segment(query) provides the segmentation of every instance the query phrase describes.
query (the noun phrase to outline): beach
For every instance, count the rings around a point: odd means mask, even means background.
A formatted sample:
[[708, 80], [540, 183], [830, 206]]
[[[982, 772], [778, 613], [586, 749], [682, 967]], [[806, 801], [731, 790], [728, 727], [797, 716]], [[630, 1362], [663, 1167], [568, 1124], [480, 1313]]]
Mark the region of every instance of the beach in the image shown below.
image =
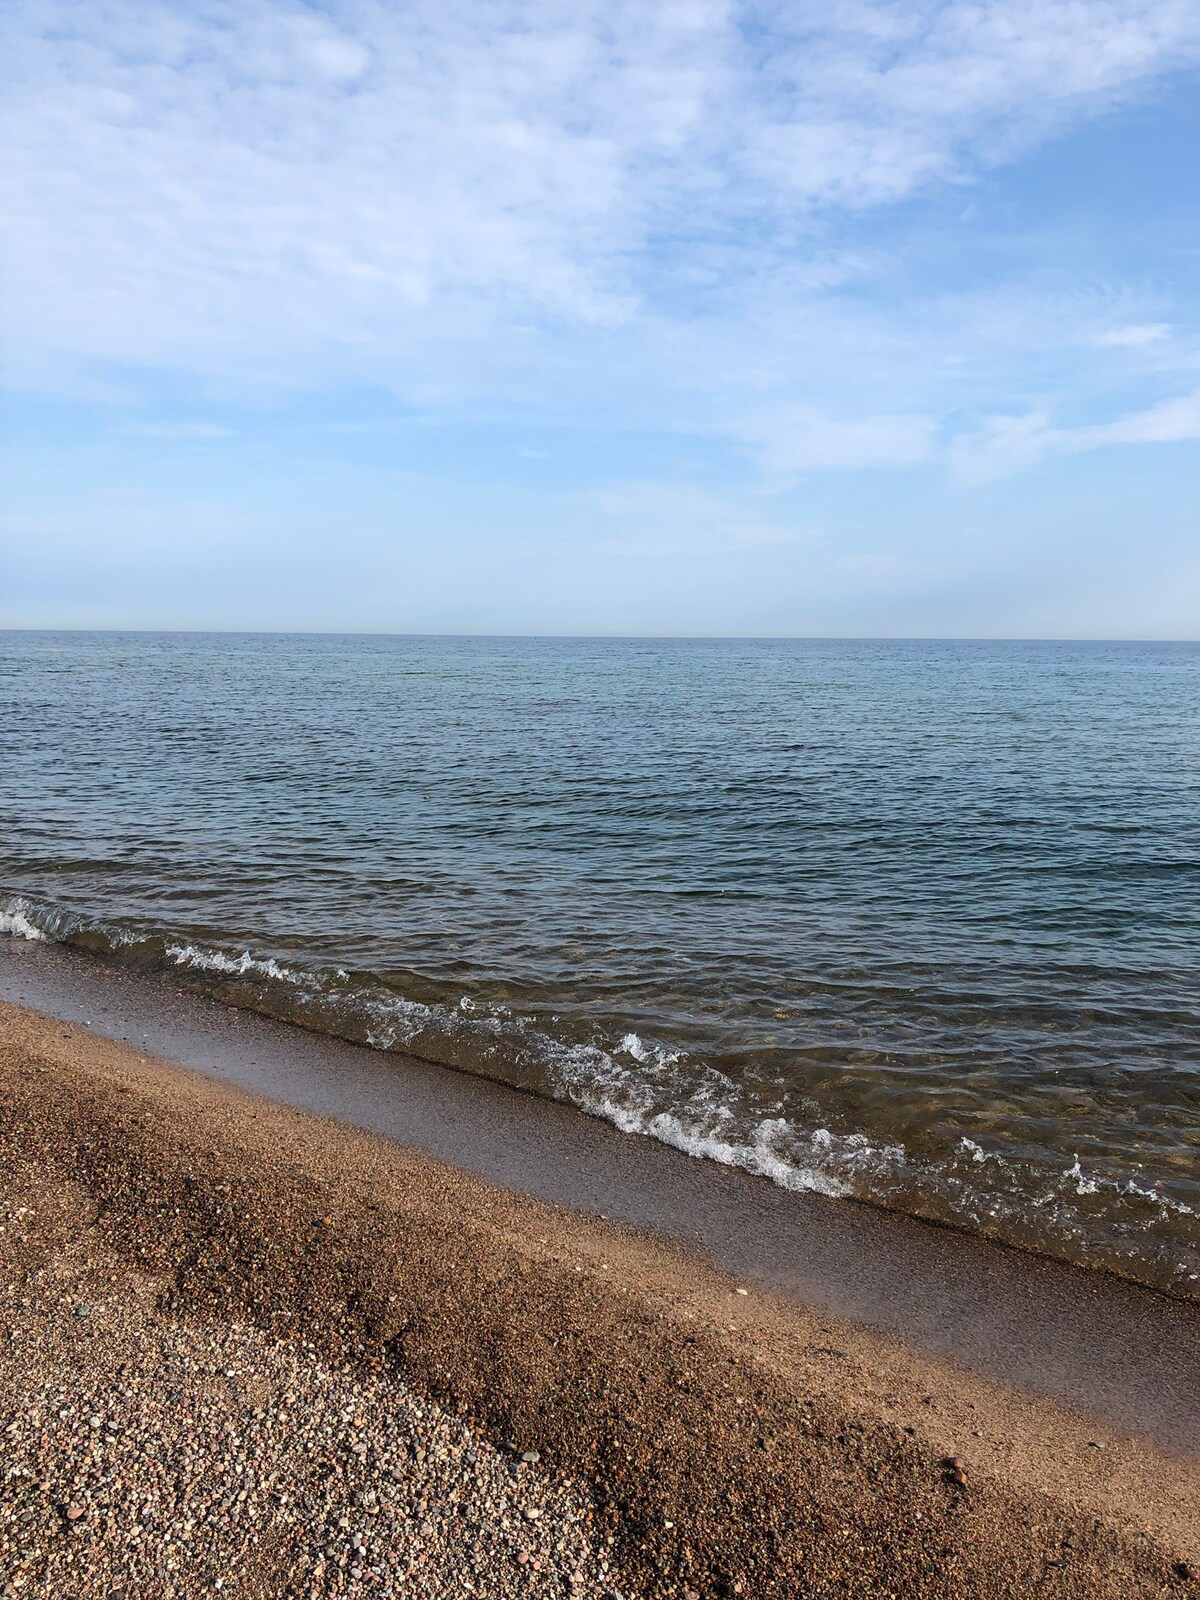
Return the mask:
[[187, 5], [17, 0], [4, 19], [11, 245], [0, 253], [0, 1084], [0, 1600], [1200, 1600], [1200, 608], [1195, 160], [1200, 0], [665, 4]]
[[[503, 1186], [375, 1131], [291, 1106], [47, 1013], [5, 1003], [0, 1013], [3, 1100], [6, 1472], [1, 1543], [5, 1594], [396, 1594], [1132, 1596], [1195, 1592], [1200, 1466], [1196, 1453], [1196, 1308], [1074, 1268], [1080, 1294], [1097, 1308], [1135, 1296], [1148, 1376], [1143, 1414], [1106, 1412], [1103, 1397], [1004, 1382], [965, 1346], [965, 1359], [773, 1288], [719, 1264], [712, 1251]], [[1034, 1258], [995, 1250], [1024, 1270], [1031, 1316], [1044, 1292]], [[944, 1230], [928, 1229], [931, 1263], [944, 1248]], [[1052, 1333], [1041, 1366], [1057, 1365]]]

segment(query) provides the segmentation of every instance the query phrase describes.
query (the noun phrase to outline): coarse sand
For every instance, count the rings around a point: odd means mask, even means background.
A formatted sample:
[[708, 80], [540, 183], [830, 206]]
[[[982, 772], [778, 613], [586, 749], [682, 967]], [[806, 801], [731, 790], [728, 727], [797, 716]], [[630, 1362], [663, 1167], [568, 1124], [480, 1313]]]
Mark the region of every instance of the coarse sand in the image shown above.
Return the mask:
[[1121, 1435], [1058, 1403], [991, 1384], [870, 1332], [742, 1284], [677, 1246], [501, 1189], [376, 1135], [280, 1105], [22, 1008], [0, 1004], [0, 1431], [0, 1592], [5, 1596], [441, 1596], [916, 1597], [1200, 1597], [1200, 1461]]

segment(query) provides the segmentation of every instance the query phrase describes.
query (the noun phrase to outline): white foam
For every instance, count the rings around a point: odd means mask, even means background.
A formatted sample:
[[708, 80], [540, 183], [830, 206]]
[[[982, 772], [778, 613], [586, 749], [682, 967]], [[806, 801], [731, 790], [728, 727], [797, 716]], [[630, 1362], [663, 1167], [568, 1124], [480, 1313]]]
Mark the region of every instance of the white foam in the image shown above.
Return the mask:
[[[724, 1139], [715, 1131], [704, 1131], [689, 1126], [673, 1113], [663, 1111], [646, 1120], [631, 1115], [623, 1108], [601, 1102], [593, 1109], [625, 1131], [646, 1135], [694, 1157], [708, 1159], [764, 1177], [783, 1188], [795, 1191], [810, 1190], [834, 1197], [843, 1197], [853, 1193], [850, 1184], [819, 1165], [798, 1164], [794, 1155], [781, 1153], [770, 1121], [761, 1122], [745, 1140]], [[814, 1154], [821, 1160], [826, 1151], [819, 1136], [827, 1130], [818, 1130], [810, 1137]]]
[[1076, 1154], [1073, 1166], [1065, 1171], [1063, 1175], [1067, 1178], [1076, 1181], [1076, 1193], [1081, 1196], [1096, 1193], [1100, 1186], [1098, 1180], [1089, 1178], [1083, 1173], [1078, 1155]]
[[32, 910], [30, 903], [21, 896], [8, 902], [6, 906], [0, 910], [0, 934], [36, 942], [49, 942], [49, 935], [31, 919], [28, 913]]
[[642, 1064], [652, 1063], [657, 1066], [666, 1066], [679, 1060], [679, 1053], [666, 1050], [663, 1046], [645, 1043], [636, 1032], [630, 1032], [624, 1035], [617, 1047], [618, 1051], [627, 1054]]
[[268, 977], [294, 985], [301, 985], [305, 982], [303, 974], [279, 964], [271, 958], [263, 959], [252, 956], [248, 950], [235, 957], [216, 949], [206, 949], [189, 944], [168, 944], [165, 954], [178, 965], [233, 975], [252, 975]]
[[1063, 1176], [1076, 1182], [1076, 1193], [1082, 1196], [1098, 1193], [1102, 1190], [1107, 1191], [1117, 1198], [1136, 1198], [1183, 1216], [1195, 1216], [1198, 1212], [1192, 1207], [1168, 1195], [1159, 1187], [1147, 1187], [1130, 1179], [1123, 1180], [1089, 1177], [1083, 1171], [1077, 1154], [1074, 1165], [1065, 1171]]
[[[914, 1196], [938, 1194], [940, 1209], [979, 1225], [985, 1216], [1002, 1226], [1012, 1218], [1028, 1220], [1031, 1209], [1052, 1232], [1065, 1239], [1093, 1235], [1096, 1202], [1117, 1208], [1123, 1229], [1153, 1230], [1174, 1214], [1193, 1218], [1197, 1212], [1142, 1173], [1139, 1181], [1084, 1172], [1078, 1153], [1069, 1169], [1043, 1172], [1037, 1193], [1026, 1187], [1033, 1171], [960, 1135], [955, 1150], [940, 1158], [909, 1159], [904, 1148], [822, 1126], [819, 1106], [794, 1098], [785, 1106], [766, 1085], [742, 1082], [679, 1050], [629, 1030], [610, 1045], [565, 1042], [499, 1004], [463, 998], [442, 1007], [408, 999], [384, 986], [350, 978], [344, 968], [324, 972], [294, 967], [270, 957], [181, 941], [166, 945], [165, 958], [182, 967], [285, 984], [296, 1003], [307, 1008], [335, 1007], [338, 1030], [350, 1014], [357, 1019], [355, 1034], [379, 1050], [410, 1049], [453, 1066], [475, 1061], [476, 1070], [539, 1089], [629, 1133], [649, 1137], [690, 1155], [758, 1175], [787, 1190], [808, 1190], [835, 1197], [858, 1194], [910, 1207]], [[154, 933], [112, 926], [17, 895], [0, 907], [0, 934], [47, 944], [85, 932], [103, 937], [112, 948], [157, 939]], [[988, 1180], [976, 1169], [986, 1163]]]
[[440, 1017], [449, 1022], [449, 1014], [440, 1012], [420, 1002], [407, 1000], [399, 996], [390, 996], [386, 999], [363, 998], [358, 1002], [363, 1014], [375, 1018], [367, 1025], [366, 1038], [373, 1049], [388, 1050], [395, 1049], [397, 1045], [411, 1043], [419, 1033]]
[[[552, 1084], [560, 1095], [588, 1113], [608, 1121], [624, 1132], [649, 1137], [692, 1156], [748, 1171], [792, 1191], [808, 1190], [839, 1198], [854, 1193], [856, 1176], [904, 1165], [905, 1153], [899, 1146], [873, 1146], [863, 1135], [837, 1135], [823, 1127], [805, 1130], [783, 1116], [754, 1115], [740, 1103], [736, 1084], [714, 1069], [633, 1033], [626, 1033], [611, 1054], [593, 1045], [559, 1049], [553, 1056]], [[643, 1071], [627, 1068], [617, 1057], [629, 1056]]]

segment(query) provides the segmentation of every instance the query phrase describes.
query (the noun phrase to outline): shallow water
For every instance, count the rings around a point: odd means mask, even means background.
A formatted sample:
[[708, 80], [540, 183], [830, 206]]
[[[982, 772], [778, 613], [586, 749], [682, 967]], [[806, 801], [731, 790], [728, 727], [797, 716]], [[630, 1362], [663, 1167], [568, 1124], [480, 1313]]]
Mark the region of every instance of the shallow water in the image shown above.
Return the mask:
[[697, 1153], [746, 1167], [785, 1185], [858, 1195], [1200, 1295], [1200, 647], [1188, 645], [754, 641], [583, 641], [0, 633], [0, 925], [12, 934], [60, 938], [134, 965], [164, 967], [237, 1003], [530, 1087]]

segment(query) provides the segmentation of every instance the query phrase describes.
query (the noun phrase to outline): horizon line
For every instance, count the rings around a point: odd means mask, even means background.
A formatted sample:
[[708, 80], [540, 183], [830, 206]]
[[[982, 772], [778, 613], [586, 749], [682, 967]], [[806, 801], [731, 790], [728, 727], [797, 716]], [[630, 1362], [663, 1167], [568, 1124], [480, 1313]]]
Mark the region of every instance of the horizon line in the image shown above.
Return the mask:
[[719, 633], [545, 633], [532, 631], [488, 632], [390, 629], [167, 627], [18, 626], [0, 623], [0, 634], [81, 634], [251, 638], [405, 638], [410, 639], [517, 640], [555, 642], [787, 642], [1077, 644], [1200, 644], [1200, 637], [1164, 637], [1031, 634], [1026, 635], [882, 634], [854, 633], [839, 634]]

